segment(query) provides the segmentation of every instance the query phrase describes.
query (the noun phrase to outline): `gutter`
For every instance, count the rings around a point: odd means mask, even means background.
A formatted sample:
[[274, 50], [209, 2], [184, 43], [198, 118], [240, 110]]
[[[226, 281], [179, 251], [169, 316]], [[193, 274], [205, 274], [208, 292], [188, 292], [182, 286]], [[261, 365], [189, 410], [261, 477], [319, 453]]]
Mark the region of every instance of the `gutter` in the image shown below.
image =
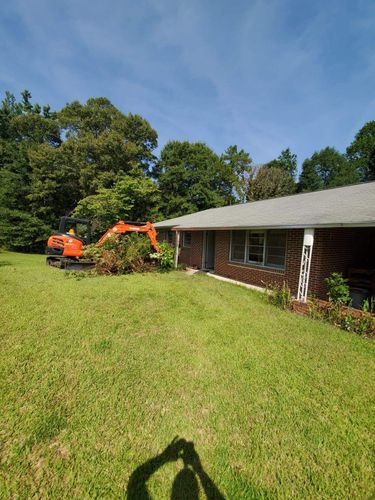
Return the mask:
[[316, 224], [269, 225], [263, 225], [255, 226], [257, 225], [245, 226], [211, 226], [207, 227], [191, 226], [177, 226], [179, 225], [171, 226], [154, 226], [158, 229], [165, 229], [175, 231], [197, 231], [220, 230], [237, 230], [260, 229], [294, 229], [317, 228], [338, 228], [375, 227], [375, 221], [369, 221], [371, 222], [355, 223], [338, 223]]

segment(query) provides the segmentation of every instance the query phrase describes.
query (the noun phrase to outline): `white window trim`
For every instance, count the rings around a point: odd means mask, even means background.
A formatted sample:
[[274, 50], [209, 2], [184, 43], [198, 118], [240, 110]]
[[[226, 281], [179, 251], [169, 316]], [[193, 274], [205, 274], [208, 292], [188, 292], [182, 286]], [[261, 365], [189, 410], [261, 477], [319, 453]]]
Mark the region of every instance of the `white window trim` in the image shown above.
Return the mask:
[[238, 260], [233, 260], [231, 256], [232, 256], [232, 234], [234, 231], [233, 229], [230, 233], [230, 237], [229, 256], [228, 261], [233, 264], [238, 264], [253, 267], [276, 270], [279, 271], [285, 271], [286, 267], [287, 247], [287, 237], [286, 239], [285, 248], [285, 252], [284, 265], [282, 266], [268, 265], [265, 263], [266, 259], [267, 238], [267, 234], [269, 230], [254, 230], [252, 231], [259, 233], [264, 233], [263, 258], [262, 263], [254, 262], [247, 260], [249, 244], [249, 233], [253, 230], [249, 230], [246, 230], [245, 243], [244, 259], [242, 261]]

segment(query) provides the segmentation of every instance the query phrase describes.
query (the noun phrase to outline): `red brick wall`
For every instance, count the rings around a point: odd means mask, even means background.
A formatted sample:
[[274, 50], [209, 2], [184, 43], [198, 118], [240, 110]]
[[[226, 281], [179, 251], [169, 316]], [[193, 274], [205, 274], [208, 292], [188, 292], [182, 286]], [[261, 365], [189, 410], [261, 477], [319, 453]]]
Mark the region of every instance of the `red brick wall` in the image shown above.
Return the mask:
[[334, 228], [330, 229], [316, 229], [315, 233], [310, 274], [309, 292], [325, 300], [327, 288], [324, 280], [333, 272], [340, 272], [346, 277], [349, 266], [358, 267], [375, 267], [374, 257], [375, 243], [375, 230], [370, 228]]
[[[179, 263], [182, 263], [192, 267], [201, 268], [202, 264], [203, 238], [203, 231], [192, 231], [191, 234], [192, 234], [191, 245], [190, 247], [182, 247], [182, 236], [180, 236], [180, 244]], [[158, 235], [158, 240], [165, 241], [167, 233], [161, 231]], [[175, 232], [173, 232], [173, 245], [175, 242]]]
[[[315, 234], [309, 284], [309, 293], [323, 299], [327, 298], [325, 280], [332, 272], [342, 272], [346, 277], [349, 266], [360, 267], [375, 267], [375, 228], [334, 228], [332, 229], [316, 229]], [[218, 274], [243, 282], [260, 286], [276, 283], [282, 285], [284, 281], [287, 282], [293, 294], [297, 293], [304, 229], [299, 229], [287, 230], [286, 266], [284, 270], [277, 270], [244, 264], [233, 263], [229, 262], [230, 231], [216, 231], [215, 266], [214, 271]], [[203, 231], [192, 231], [192, 243], [190, 248], [181, 248], [179, 262], [198, 268], [202, 267]]]
[[202, 268], [202, 260], [203, 238], [203, 231], [192, 231], [191, 234], [192, 234], [191, 247], [180, 247], [179, 263], [180, 262], [192, 267]]
[[284, 281], [287, 282], [293, 294], [297, 292], [303, 237], [303, 230], [289, 230], [287, 234], [286, 265], [284, 270], [276, 270], [264, 267], [229, 262], [230, 236], [230, 231], [216, 231], [215, 273], [240, 281], [255, 285], [264, 287], [268, 284], [277, 284], [282, 285]]

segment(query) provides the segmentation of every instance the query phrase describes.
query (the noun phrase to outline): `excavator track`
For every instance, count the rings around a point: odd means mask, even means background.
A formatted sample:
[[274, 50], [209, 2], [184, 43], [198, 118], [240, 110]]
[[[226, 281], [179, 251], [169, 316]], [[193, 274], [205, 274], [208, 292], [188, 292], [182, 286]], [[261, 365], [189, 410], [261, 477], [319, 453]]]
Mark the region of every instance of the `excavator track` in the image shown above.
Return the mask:
[[57, 257], [47, 257], [47, 265], [68, 271], [86, 271], [94, 268], [96, 264], [91, 261], [85, 261], [81, 260], [71, 259], [64, 257], [59, 258]]

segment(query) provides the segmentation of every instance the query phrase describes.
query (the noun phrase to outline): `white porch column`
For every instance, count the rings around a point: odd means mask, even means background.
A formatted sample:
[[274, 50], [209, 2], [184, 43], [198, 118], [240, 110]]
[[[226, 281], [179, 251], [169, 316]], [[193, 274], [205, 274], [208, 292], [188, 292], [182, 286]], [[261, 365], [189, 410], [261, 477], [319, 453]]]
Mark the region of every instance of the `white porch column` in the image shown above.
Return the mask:
[[304, 231], [304, 236], [302, 250], [300, 270], [299, 281], [298, 287], [297, 300], [304, 302], [308, 301], [307, 300], [310, 270], [311, 264], [312, 252], [314, 241], [314, 228], [306, 228]]
[[174, 264], [174, 268], [177, 269], [178, 265], [179, 251], [180, 235], [180, 231], [176, 231], [175, 243], [175, 247]]

